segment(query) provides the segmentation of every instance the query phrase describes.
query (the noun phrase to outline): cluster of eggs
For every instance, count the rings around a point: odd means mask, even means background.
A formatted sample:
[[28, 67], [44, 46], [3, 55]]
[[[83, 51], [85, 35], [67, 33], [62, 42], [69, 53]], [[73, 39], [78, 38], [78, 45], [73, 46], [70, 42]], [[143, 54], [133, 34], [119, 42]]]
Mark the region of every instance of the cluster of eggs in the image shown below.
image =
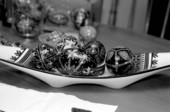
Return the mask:
[[[53, 47], [49, 45], [42, 45], [37, 47], [33, 52], [34, 55], [31, 61], [30, 60], [30, 65], [34, 68], [42, 70], [54, 71], [52, 72], [58, 71], [62, 74], [69, 76], [79, 76], [77, 77], [86, 76], [102, 76], [105, 71], [106, 66], [108, 70], [112, 75], [118, 75], [126, 73], [130, 70], [132, 69], [132, 60], [133, 56], [132, 52], [128, 49], [123, 47], [119, 47], [113, 48], [106, 53], [106, 50], [104, 45], [99, 41], [94, 38], [88, 39], [90, 38], [84, 37], [78, 38], [74, 36], [70, 35], [69, 36], [64, 33], [57, 32], [53, 32], [52, 38], [51, 36], [52, 41], [57, 41], [56, 42], [56, 45]], [[55, 36], [55, 40], [54, 40], [54, 36]]]

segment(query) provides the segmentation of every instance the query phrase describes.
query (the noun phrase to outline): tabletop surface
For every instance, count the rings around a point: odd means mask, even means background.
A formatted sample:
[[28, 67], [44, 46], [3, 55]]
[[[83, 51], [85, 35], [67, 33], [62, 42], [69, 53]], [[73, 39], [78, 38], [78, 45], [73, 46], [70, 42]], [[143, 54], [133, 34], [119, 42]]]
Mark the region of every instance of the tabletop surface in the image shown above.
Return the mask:
[[[44, 92], [56, 92], [54, 93], [62, 92], [66, 94], [74, 95], [82, 99], [98, 103], [102, 103], [112, 105], [118, 105], [118, 108], [116, 112], [169, 112], [170, 108], [169, 103], [170, 105], [170, 70], [163, 71], [152, 76], [144, 79], [122, 89], [113, 89], [101, 86], [95, 85], [85, 84], [73, 85], [61, 88], [55, 88], [51, 87], [45, 83], [27, 74], [22, 72], [6, 66], [0, 63], [0, 82], [16, 86], [22, 88], [31, 89]], [[127, 47], [132, 50], [133, 53], [140, 52], [170, 52], [170, 41], [165, 40], [155, 37], [144, 34], [139, 33], [129, 30], [122, 29], [114, 27], [101, 25], [99, 28], [98, 33], [97, 39], [102, 42], [105, 46], [107, 51], [115, 46], [123, 46]], [[37, 38], [31, 39], [26, 39], [17, 36], [11, 32], [8, 28], [4, 28], [0, 27], [0, 32], [5, 37], [12, 41], [16, 41], [21, 42], [25, 45], [29, 47], [33, 47], [38, 46], [39, 42]]]

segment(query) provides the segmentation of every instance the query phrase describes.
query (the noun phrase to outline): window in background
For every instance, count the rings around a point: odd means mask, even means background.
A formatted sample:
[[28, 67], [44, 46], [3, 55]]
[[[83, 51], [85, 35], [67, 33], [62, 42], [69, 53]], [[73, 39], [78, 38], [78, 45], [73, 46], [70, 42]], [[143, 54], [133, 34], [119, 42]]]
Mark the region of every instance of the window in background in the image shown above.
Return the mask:
[[170, 40], [170, 35], [168, 29], [170, 26], [169, 12], [170, 4], [170, 0], [150, 0], [149, 5], [150, 3], [149, 7], [150, 11], [150, 15], [148, 15], [148, 20], [149, 18], [147, 25], [148, 23], [148, 28], [145, 29], [147, 30], [146, 33], [147, 33], [151, 35], [152, 35], [162, 38]]
[[135, 31], [144, 33], [146, 19], [148, 3], [148, 0], [112, 0], [110, 11], [109, 20], [109, 25], [113, 25], [119, 27], [127, 29], [131, 29]]

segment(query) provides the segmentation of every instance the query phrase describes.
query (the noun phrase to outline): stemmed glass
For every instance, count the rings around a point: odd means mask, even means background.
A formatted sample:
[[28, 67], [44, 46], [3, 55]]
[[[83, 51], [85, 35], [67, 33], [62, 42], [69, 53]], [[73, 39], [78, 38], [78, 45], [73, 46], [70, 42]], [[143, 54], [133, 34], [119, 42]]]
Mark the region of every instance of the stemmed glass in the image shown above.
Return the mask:
[[38, 36], [41, 32], [41, 25], [45, 16], [45, 8], [42, 1], [38, 0], [15, 0], [13, 6], [13, 24], [13, 29], [15, 33], [21, 36], [29, 38], [32, 37]]

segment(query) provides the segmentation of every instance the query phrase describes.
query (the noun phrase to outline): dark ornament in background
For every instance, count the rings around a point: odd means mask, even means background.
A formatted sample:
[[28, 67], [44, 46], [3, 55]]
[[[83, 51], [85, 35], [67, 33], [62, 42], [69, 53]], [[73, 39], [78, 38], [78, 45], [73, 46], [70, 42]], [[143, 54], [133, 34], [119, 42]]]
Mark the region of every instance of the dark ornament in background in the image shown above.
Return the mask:
[[91, 16], [90, 11], [87, 10], [83, 8], [81, 8], [77, 10], [73, 10], [72, 14], [71, 12], [71, 17], [74, 25], [77, 30], [78, 28], [78, 30], [82, 27], [88, 25], [92, 24], [91, 23]]
[[103, 45], [98, 41], [92, 41], [90, 42], [82, 48], [71, 48], [63, 50], [60, 54], [57, 55], [57, 59], [55, 63], [54, 63], [56, 68], [63, 74], [67, 75], [68, 76], [75, 76], [79, 77], [90, 76], [99, 76], [103, 74], [105, 69], [104, 61], [105, 57], [105, 49]]
[[106, 66], [107, 68], [110, 73], [114, 76], [118, 76], [123, 75], [121, 76], [127, 75], [131, 73], [133, 73], [134, 68], [133, 61], [134, 63], [133, 58], [133, 54], [128, 48], [122, 47], [115, 47], [113, 48], [107, 52], [106, 59], [105, 58]]

